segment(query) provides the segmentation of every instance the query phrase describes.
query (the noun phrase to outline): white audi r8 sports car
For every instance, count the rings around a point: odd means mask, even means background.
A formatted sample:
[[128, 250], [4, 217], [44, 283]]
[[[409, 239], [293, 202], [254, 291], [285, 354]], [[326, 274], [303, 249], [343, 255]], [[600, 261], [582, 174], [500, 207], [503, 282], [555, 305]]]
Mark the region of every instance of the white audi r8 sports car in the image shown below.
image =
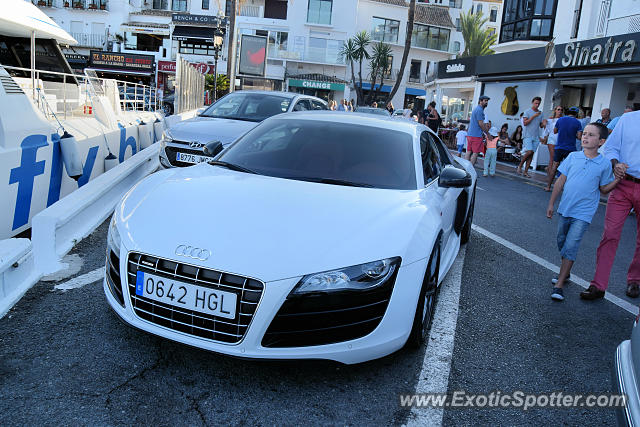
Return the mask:
[[452, 157], [438, 138], [424, 125], [366, 114], [331, 112], [284, 113], [265, 120], [207, 163], [159, 171], [136, 184], [116, 208], [109, 228], [104, 293], [114, 312], [128, 324], [158, 336], [216, 352], [247, 358], [284, 359], [329, 359], [345, 363], [357, 363], [384, 356], [408, 345], [416, 347], [423, 343], [432, 319], [439, 285], [451, 266], [462, 243], [469, 239], [475, 198], [476, 172], [468, 161]]

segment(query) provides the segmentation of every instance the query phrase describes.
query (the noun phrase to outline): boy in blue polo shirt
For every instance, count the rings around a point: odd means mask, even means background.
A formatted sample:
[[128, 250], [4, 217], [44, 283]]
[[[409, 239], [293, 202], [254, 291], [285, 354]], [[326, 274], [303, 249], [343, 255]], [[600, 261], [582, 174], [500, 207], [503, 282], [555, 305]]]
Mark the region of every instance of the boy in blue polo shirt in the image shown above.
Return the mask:
[[556, 181], [547, 209], [547, 217], [552, 219], [555, 201], [562, 192], [562, 197], [558, 206], [559, 222], [557, 241], [562, 260], [559, 276], [551, 282], [555, 284], [551, 297], [555, 300], [563, 301], [563, 288], [575, 261], [581, 240], [597, 209], [601, 192], [606, 194], [616, 186], [620, 179], [614, 179], [611, 164], [604, 156], [598, 153], [598, 149], [605, 141], [608, 135], [608, 129], [600, 123], [591, 123], [586, 126], [583, 132], [581, 140], [582, 151], [571, 152], [561, 164], [557, 170], [562, 174]]

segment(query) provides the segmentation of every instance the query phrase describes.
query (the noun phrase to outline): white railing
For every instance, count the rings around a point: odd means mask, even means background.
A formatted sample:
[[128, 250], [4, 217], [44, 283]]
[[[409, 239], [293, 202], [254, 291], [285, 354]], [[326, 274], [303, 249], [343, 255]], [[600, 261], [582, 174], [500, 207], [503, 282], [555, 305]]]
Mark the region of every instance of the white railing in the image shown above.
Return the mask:
[[264, 17], [263, 11], [263, 7], [261, 6], [247, 5], [240, 7], [240, 11], [239, 16], [253, 17], [260, 18]]
[[106, 42], [106, 34], [91, 34], [72, 32], [71, 34], [73, 38], [77, 40], [79, 44], [79, 46], [88, 47], [103, 48]]
[[205, 79], [204, 74], [200, 73], [192, 64], [182, 58], [181, 54], [177, 54], [176, 63], [175, 97], [174, 108], [175, 113], [180, 113], [201, 108], [204, 104], [204, 91]]
[[[22, 74], [22, 78], [18, 77], [14, 78], [24, 91], [31, 96], [34, 103], [49, 120], [64, 119], [71, 117], [83, 117], [90, 116], [93, 112], [93, 90], [97, 85], [104, 89], [106, 80], [115, 82], [118, 88], [121, 111], [158, 111], [162, 109], [161, 102], [156, 91], [148, 86], [112, 79], [90, 78], [86, 76], [49, 71], [35, 70], [34, 79], [30, 79], [31, 69], [8, 66], [3, 66], [11, 75]], [[42, 80], [46, 76], [48, 80]]]

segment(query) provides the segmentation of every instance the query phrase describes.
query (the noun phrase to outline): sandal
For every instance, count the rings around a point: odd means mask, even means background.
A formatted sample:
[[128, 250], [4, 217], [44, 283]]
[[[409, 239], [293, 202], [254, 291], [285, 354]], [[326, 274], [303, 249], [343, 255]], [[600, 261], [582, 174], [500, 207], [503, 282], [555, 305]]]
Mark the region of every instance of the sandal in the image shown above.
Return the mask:
[[531, 178], [531, 176], [526, 172], [525, 172], [521, 175], [527, 178]]
[[543, 190], [546, 192], [551, 192], [551, 188], [549, 187], [545, 187]]

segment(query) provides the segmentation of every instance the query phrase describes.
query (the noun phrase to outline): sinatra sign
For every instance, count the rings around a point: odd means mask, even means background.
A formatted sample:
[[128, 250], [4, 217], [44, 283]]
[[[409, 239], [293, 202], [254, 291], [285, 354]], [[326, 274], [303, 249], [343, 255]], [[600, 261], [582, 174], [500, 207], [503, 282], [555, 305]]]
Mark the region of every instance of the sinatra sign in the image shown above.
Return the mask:
[[586, 66], [593, 66], [611, 64], [618, 64], [639, 61], [636, 54], [637, 42], [635, 39], [640, 33], [636, 34], [582, 41], [574, 43], [567, 43], [564, 47], [558, 46], [562, 54], [562, 58], [559, 65], [564, 68]]

